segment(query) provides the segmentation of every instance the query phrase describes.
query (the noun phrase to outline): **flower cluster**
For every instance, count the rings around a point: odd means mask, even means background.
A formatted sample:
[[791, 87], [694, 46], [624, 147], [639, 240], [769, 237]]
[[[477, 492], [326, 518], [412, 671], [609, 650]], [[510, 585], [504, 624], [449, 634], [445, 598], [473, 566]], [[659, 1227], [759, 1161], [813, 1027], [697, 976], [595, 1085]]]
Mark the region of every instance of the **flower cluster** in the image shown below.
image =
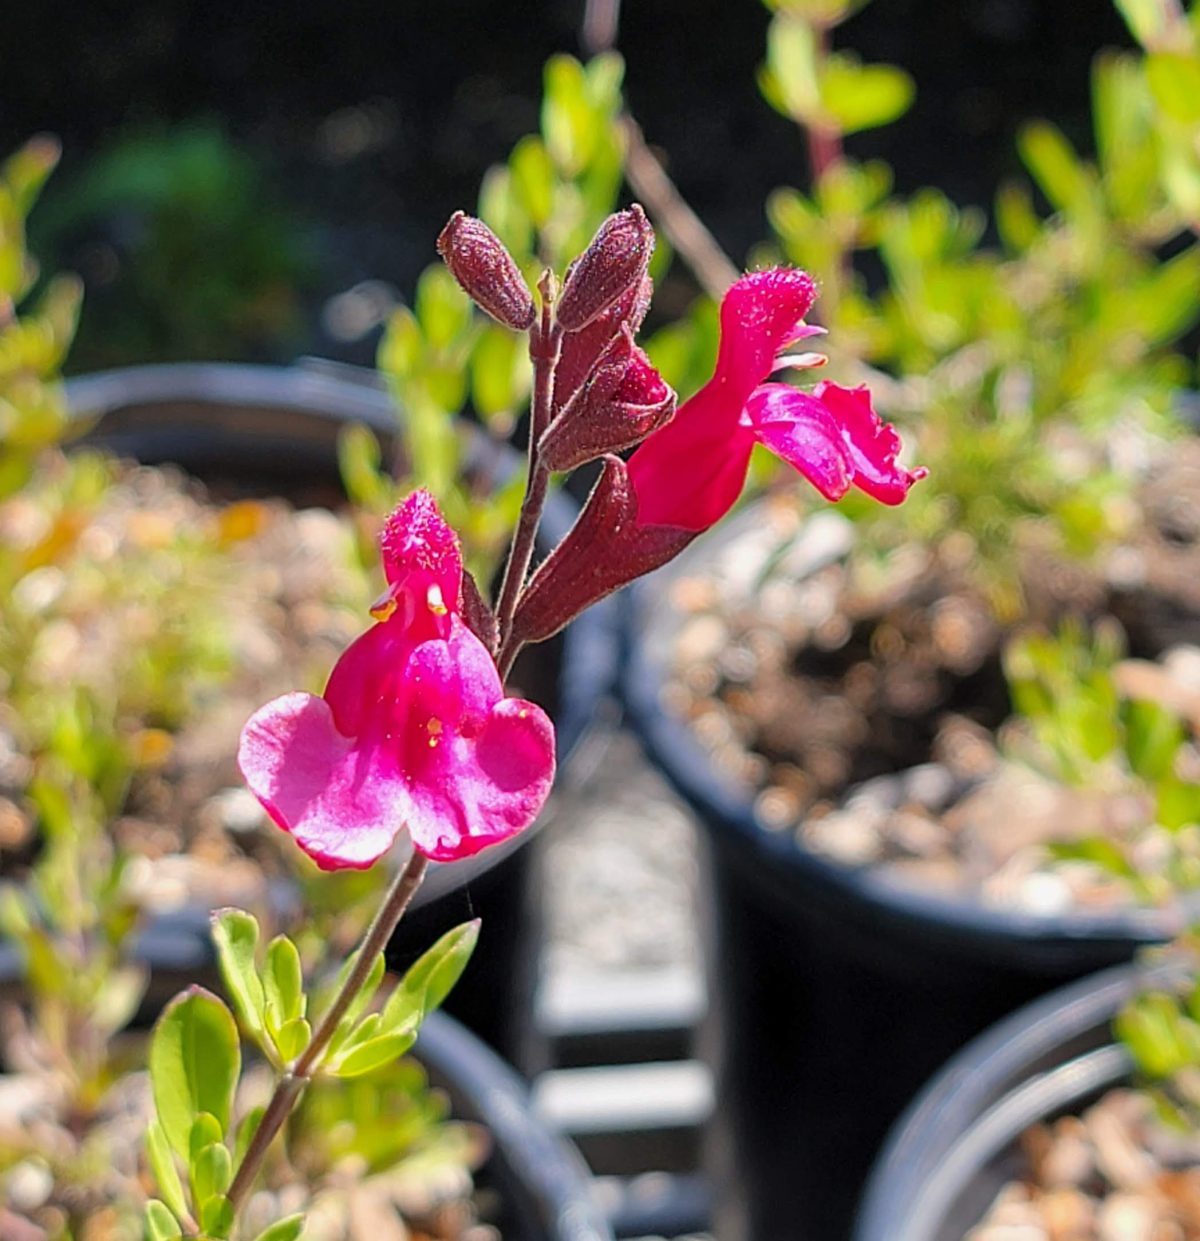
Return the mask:
[[886, 504], [898, 504], [926, 471], [906, 469], [896, 461], [901, 445], [894, 428], [878, 419], [865, 386], [849, 389], [823, 381], [810, 392], [767, 380], [776, 369], [819, 365], [821, 355], [790, 352], [795, 345], [823, 331], [804, 322], [817, 292], [810, 275], [795, 269], [779, 268], [748, 274], [733, 284], [722, 300], [720, 349], [713, 378], [640, 445], [627, 462], [614, 455], [604, 456], [604, 470], [575, 528], [538, 570], [526, 591], [515, 622], [524, 640], [537, 641], [550, 636], [591, 603], [673, 558], [699, 533], [713, 525], [733, 507], [743, 487], [755, 443], [761, 443], [805, 476], [829, 500], [839, 500], [852, 485]]
[[[655, 236], [637, 206], [612, 216], [567, 273], [559, 297], [549, 276], [541, 281], [541, 310], [504, 246], [481, 221], [456, 213], [437, 245], [454, 276], [480, 307], [511, 329], [528, 332], [535, 377], [529, 488], [495, 615], [463, 572], [458, 542], [426, 492], [415, 492], [389, 519], [381, 540], [388, 590], [373, 612], [376, 622], [338, 661], [322, 697], [291, 693], [257, 711], [243, 730], [239, 761], [248, 784], [272, 816], [323, 868], [366, 867], [378, 859], [405, 825], [417, 851], [439, 861], [465, 857], [530, 825], [547, 797], [554, 771], [553, 729], [543, 712], [531, 703], [505, 697], [500, 674], [520, 645], [551, 636], [592, 603], [668, 560], [731, 509], [743, 489], [754, 444], [763, 443], [834, 501], [853, 485], [886, 504], [898, 504], [924, 472], [898, 464], [899, 438], [874, 412], [868, 390], [821, 383], [808, 391], [769, 380], [776, 370], [819, 365], [820, 354], [789, 352], [822, 330], [804, 323], [817, 291], [811, 276], [786, 268], [752, 273], [735, 282], [722, 301], [720, 350], [713, 378], [676, 411], [676, 397], [634, 341], [652, 292], [647, 270]], [[541, 500], [550, 471], [568, 471], [597, 458], [603, 462], [601, 475], [573, 530], [525, 581]], [[634, 448], [627, 463], [616, 453]]]

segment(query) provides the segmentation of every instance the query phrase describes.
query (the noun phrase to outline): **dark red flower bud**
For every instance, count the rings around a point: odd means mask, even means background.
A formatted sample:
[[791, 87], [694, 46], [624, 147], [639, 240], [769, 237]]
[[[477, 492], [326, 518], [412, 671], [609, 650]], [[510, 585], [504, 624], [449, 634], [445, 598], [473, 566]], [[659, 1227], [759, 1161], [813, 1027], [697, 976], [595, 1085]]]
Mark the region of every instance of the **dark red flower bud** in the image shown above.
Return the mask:
[[503, 244], [483, 221], [458, 211], [449, 220], [437, 239], [437, 249], [456, 280], [477, 305], [503, 325], [517, 331], [526, 331], [536, 319], [533, 297], [516, 263]]
[[640, 348], [634, 344], [632, 333], [626, 324], [598, 362], [584, 386], [550, 424], [538, 443], [541, 463], [553, 471], [569, 471], [608, 452], [617, 452], [635, 445], [671, 419], [677, 398]]
[[674, 558], [696, 537], [697, 532], [666, 525], [640, 525], [637, 520], [637, 498], [628, 479], [625, 463], [617, 456], [605, 456], [603, 471], [574, 526], [536, 571], [520, 598], [513, 622], [513, 633], [521, 642], [540, 642], [554, 635], [590, 605]]
[[555, 412], [561, 410], [580, 388], [594, 369], [600, 357], [626, 325], [634, 335], [638, 331], [650, 305], [654, 285], [648, 276], [644, 277], [586, 327], [563, 338], [559, 360], [555, 370], [553, 408]]
[[499, 644], [499, 631], [497, 619], [492, 609], [482, 594], [471, 572], [464, 568], [460, 586], [459, 611], [468, 628], [484, 645], [494, 658]]
[[641, 207], [635, 204], [628, 209], [609, 216], [600, 227], [586, 250], [568, 269], [556, 310], [557, 321], [567, 334], [581, 330], [641, 281], [646, 272], [655, 242], [654, 232]]

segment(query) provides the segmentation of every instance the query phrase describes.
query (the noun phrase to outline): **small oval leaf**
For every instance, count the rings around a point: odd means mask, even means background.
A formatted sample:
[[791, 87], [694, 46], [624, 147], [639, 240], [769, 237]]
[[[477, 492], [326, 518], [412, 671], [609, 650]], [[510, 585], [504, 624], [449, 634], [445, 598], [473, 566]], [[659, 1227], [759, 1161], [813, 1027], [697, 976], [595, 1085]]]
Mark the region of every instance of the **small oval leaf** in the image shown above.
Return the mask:
[[390, 1062], [407, 1051], [416, 1040], [416, 1031], [403, 1031], [398, 1033], [386, 1034], [355, 1046], [341, 1058], [340, 1062], [329, 1070], [339, 1077], [353, 1077], [368, 1073]]
[[182, 1236], [180, 1225], [165, 1204], [158, 1200], [152, 1199], [146, 1203], [145, 1212], [146, 1233], [147, 1241], [178, 1241]]
[[196, 1117], [203, 1112], [212, 1113], [224, 1131], [228, 1126], [234, 1088], [240, 1071], [240, 1051], [236, 1026], [232, 1014], [216, 996], [195, 986], [169, 1003], [154, 1026], [149, 1055], [149, 1067], [157, 1116], [172, 1148], [182, 1157], [187, 1158], [190, 1133]]
[[236, 1013], [245, 1027], [261, 1043], [264, 1037], [264, 990], [257, 971], [256, 954], [259, 935], [258, 923], [253, 916], [239, 909], [225, 908], [214, 912], [212, 916], [212, 935], [223, 979]]
[[151, 1120], [146, 1131], [146, 1149], [148, 1161], [158, 1192], [175, 1216], [181, 1218], [188, 1213], [182, 1182], [171, 1148], [161, 1125], [157, 1120]]
[[257, 1236], [253, 1241], [295, 1241], [299, 1237], [304, 1226], [305, 1219], [303, 1215], [297, 1214], [282, 1219], [272, 1224]]

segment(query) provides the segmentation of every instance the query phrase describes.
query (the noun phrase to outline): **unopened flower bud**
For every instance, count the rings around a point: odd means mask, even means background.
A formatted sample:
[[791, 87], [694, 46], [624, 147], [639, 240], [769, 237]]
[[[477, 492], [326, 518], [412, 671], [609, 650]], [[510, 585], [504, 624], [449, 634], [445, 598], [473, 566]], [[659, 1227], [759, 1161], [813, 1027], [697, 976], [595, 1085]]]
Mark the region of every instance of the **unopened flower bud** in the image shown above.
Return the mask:
[[536, 319], [533, 297], [515, 261], [501, 241], [483, 221], [458, 211], [449, 220], [437, 239], [437, 250], [461, 287], [476, 304], [503, 325], [517, 331], [526, 331]]
[[646, 272], [655, 242], [654, 232], [641, 207], [635, 204], [628, 209], [608, 216], [585, 251], [568, 270], [556, 310], [557, 321], [564, 331], [572, 333], [584, 328], [641, 281]]
[[630, 329], [625, 325], [596, 365], [588, 380], [564, 409], [555, 417], [541, 438], [539, 448], [540, 462], [553, 471], [569, 471], [608, 452], [617, 452], [633, 446], [671, 419], [675, 406], [675, 395], [634, 341]]
[[624, 463], [618, 456], [605, 456], [603, 470], [574, 526], [537, 569], [522, 594], [513, 621], [513, 633], [523, 642], [540, 642], [560, 631], [585, 609], [630, 582], [670, 561], [695, 538], [697, 532], [672, 526], [638, 524], [638, 503]]
[[564, 336], [555, 376], [552, 407], [557, 414], [578, 391], [594, 370], [600, 357], [625, 327], [636, 335], [648, 310], [653, 290], [652, 280], [644, 275], [641, 280], [582, 330]]

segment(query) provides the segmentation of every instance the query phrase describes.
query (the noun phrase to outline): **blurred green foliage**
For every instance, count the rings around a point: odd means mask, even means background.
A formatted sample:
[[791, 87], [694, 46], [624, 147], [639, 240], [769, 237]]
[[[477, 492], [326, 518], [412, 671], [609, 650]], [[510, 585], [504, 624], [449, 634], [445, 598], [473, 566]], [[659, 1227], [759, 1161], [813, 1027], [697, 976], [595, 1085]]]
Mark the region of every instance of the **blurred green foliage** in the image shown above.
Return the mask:
[[[1004, 653], [1004, 669], [1015, 714], [1003, 731], [1009, 756], [1030, 766], [1049, 780], [1135, 806], [1142, 826], [1113, 835], [1098, 825], [1096, 832], [1078, 840], [1053, 844], [1052, 851], [1061, 860], [1083, 859], [1098, 865], [1130, 885], [1139, 898], [1150, 903], [1170, 900], [1177, 892], [1200, 888], [1200, 760], [1191, 723], [1167, 695], [1152, 697], [1144, 687], [1167, 678], [1158, 675], [1133, 683], [1121, 674], [1125, 639], [1116, 622], [1098, 623], [1090, 632], [1077, 622], [1068, 622], [1054, 635], [1027, 632], [1011, 640]], [[1138, 864], [1137, 844], [1150, 831], [1164, 833], [1170, 856], [1152, 875]], [[1157, 675], [1163, 671], [1155, 665], [1147, 666]]]
[[263, 163], [237, 145], [216, 124], [196, 123], [130, 132], [114, 137], [48, 197], [36, 221], [37, 250], [57, 265], [78, 265], [88, 277], [90, 309], [82, 322], [73, 355], [73, 367], [84, 370], [149, 361], [265, 359], [291, 355], [300, 329], [300, 294], [314, 279], [314, 266], [305, 226], [293, 208], [272, 190]]
[[1171, 948], [1179, 978], [1178, 984], [1149, 987], [1127, 1002], [1114, 1021], [1114, 1033], [1130, 1053], [1139, 1081], [1156, 1105], [1158, 1114], [1172, 1128], [1195, 1131], [1200, 1122], [1200, 974], [1195, 967], [1200, 941], [1195, 927], [1178, 937]]
[[[1158, 442], [1178, 433], [1175, 394], [1196, 380], [1196, 368], [1179, 347], [1200, 318], [1200, 245], [1196, 245], [1200, 132], [1198, 22], [1171, 0], [1122, 0], [1122, 9], [1144, 51], [1104, 53], [1094, 64], [1093, 89], [1096, 160], [1083, 159], [1050, 122], [1032, 122], [1020, 134], [1019, 151], [1032, 183], [1002, 186], [991, 222], [982, 210], [959, 208], [935, 187], [896, 197], [888, 165], [847, 156], [845, 137], [898, 119], [913, 100], [913, 82], [896, 66], [867, 64], [832, 46], [836, 29], [863, 4], [835, 0], [766, 0], [772, 15], [759, 85], [768, 103], [795, 121], [807, 140], [811, 167], [807, 188], [780, 187], [765, 204], [771, 235], [751, 256], [751, 267], [785, 261], [811, 270], [823, 286], [813, 316], [830, 330], [822, 344], [837, 382], [869, 382], [882, 415], [901, 424], [908, 457], [928, 467], [931, 475], [894, 511], [849, 495], [841, 507], [859, 522], [865, 558], [910, 541], [925, 545], [947, 564], [965, 566], [1003, 620], [1022, 613], [1021, 561], [1030, 551], [1088, 558], [1125, 535], [1139, 518], [1133, 496], [1136, 480], [1111, 451], [1126, 430]], [[683, 397], [708, 377], [715, 341], [713, 307], [702, 299], [689, 318], [663, 328], [647, 349]], [[775, 470], [759, 456], [756, 478]], [[882, 283], [862, 273], [882, 270]]]
[[27, 483], [40, 450], [60, 439], [66, 422], [66, 403], [57, 375], [75, 330], [80, 298], [80, 283], [70, 276], [50, 279], [32, 306], [28, 297], [38, 278], [38, 268], [26, 248], [26, 218], [59, 157], [58, 143], [46, 136], [34, 139], [0, 166], [0, 501]]
[[[213, 1238], [229, 1236], [233, 1217], [224, 1193], [262, 1109], [234, 1107], [242, 1069], [238, 1026], [221, 999], [194, 988], [165, 1010], [152, 1041], [127, 1030], [147, 992], [146, 970], [131, 960], [145, 880], [110, 832], [140, 770], [159, 768], [171, 754], [175, 734], [238, 668], [228, 613], [252, 586], [236, 548], [267, 520], [254, 501], [209, 509], [157, 474], [132, 470], [96, 452], [62, 450], [70, 428], [58, 372], [74, 326], [79, 290], [74, 280], [51, 280], [31, 311], [22, 304], [37, 275], [25, 248], [25, 217], [58, 154], [52, 143], [38, 139], [0, 169], [0, 272], [4, 277], [0, 339], [0, 597], [0, 740], [19, 760], [0, 805], [31, 828], [0, 857], [0, 932], [19, 952], [24, 1020], [0, 1051], [32, 1072], [53, 1102], [17, 1134], [0, 1123], [0, 1190], [33, 1165], [49, 1174], [52, 1187], [44, 1216], [65, 1239], [110, 1228], [108, 1235], [177, 1238], [181, 1221]], [[471, 1128], [447, 1121], [448, 1104], [414, 1065], [394, 1066], [470, 960], [479, 925], [469, 924], [446, 935], [368, 1012], [384, 980], [383, 957], [322, 1058], [320, 1079], [292, 1122], [288, 1159], [280, 1157], [272, 1177], [303, 1191], [304, 1204], [385, 1190], [397, 1200], [430, 1201], [446, 1183], [462, 1198], [485, 1146]], [[318, 974], [313, 1003], [319, 1015], [333, 993], [319, 966], [343, 959], [388, 876], [378, 867], [368, 875], [300, 877], [311, 905], [296, 942], [279, 934], [259, 952], [257, 922], [249, 915], [227, 910], [214, 927], [223, 973], [246, 1035], [277, 1072], [296, 1058], [311, 1037], [304, 963]], [[111, 1126], [110, 1099], [148, 1059], [158, 1116], [147, 1137], [145, 1158], [161, 1199], [148, 1202], [127, 1126]], [[430, 338], [449, 347], [463, 311], [441, 282], [417, 299]], [[298, 1237], [302, 1219], [295, 1215], [256, 1224], [253, 1233], [267, 1241]], [[344, 1193], [336, 1188], [350, 1165], [369, 1171]], [[437, 447], [420, 444], [422, 468], [436, 469]], [[165, 199], [173, 171], [160, 169]], [[362, 606], [371, 592], [362, 573]]]

